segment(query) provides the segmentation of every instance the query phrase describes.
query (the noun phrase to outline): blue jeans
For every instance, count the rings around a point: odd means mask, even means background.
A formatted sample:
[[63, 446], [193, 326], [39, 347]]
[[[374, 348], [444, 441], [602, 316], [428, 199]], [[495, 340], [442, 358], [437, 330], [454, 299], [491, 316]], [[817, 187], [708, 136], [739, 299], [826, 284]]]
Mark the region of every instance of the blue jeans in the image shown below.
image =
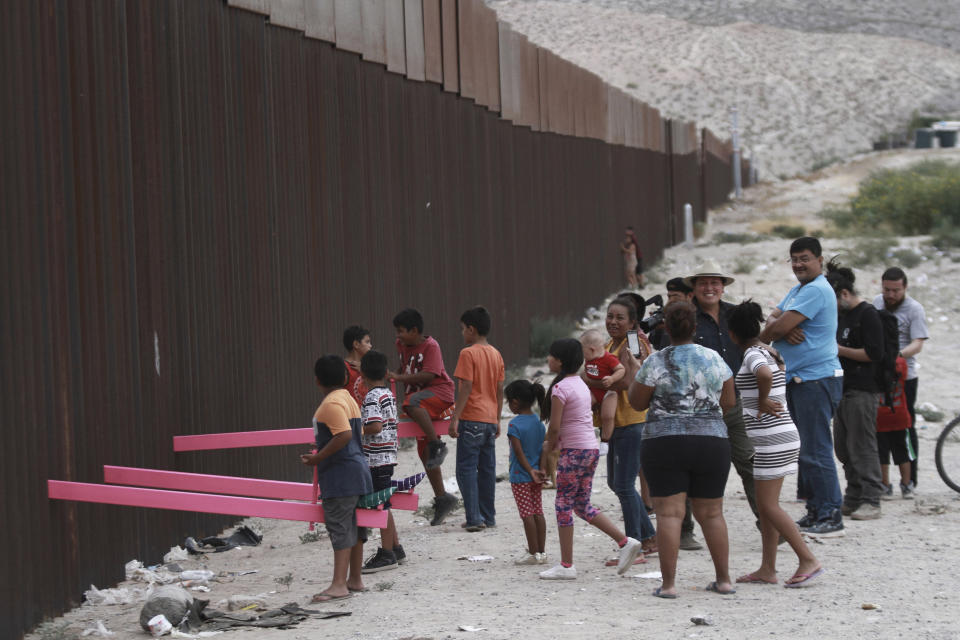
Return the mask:
[[834, 450], [831, 435], [831, 421], [842, 396], [842, 377], [833, 377], [800, 382], [789, 381], [786, 386], [786, 396], [789, 411], [798, 430], [800, 441], [798, 484], [798, 492], [806, 501], [808, 513], [819, 520], [835, 517], [834, 512], [841, 508], [842, 498], [837, 471], [834, 460]]
[[609, 449], [607, 455], [607, 485], [618, 496], [623, 514], [626, 535], [639, 540], [645, 540], [655, 535], [655, 530], [651, 522], [636, 486], [640, 466], [640, 454], [643, 425], [639, 423], [615, 428], [609, 443]]
[[485, 524], [489, 526], [495, 526], [495, 500], [496, 466], [495, 450], [496, 424], [486, 423], [460, 420], [456, 454], [456, 477], [463, 500], [467, 525]]

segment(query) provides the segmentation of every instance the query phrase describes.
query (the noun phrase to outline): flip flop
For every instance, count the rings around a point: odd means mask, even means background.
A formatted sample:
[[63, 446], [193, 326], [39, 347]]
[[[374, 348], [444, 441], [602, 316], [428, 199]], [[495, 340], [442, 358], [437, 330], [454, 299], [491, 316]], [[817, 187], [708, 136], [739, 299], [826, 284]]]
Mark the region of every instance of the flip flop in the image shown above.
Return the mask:
[[767, 580], [759, 577], [754, 573], [750, 573], [739, 577], [736, 579], [736, 583], [759, 584], [778, 584], [778, 580]]
[[[632, 565], [644, 564], [648, 562], [641, 553], [633, 562]], [[612, 566], [617, 566], [619, 561], [617, 557], [608, 559], [605, 563], [605, 566], [609, 567]]]
[[322, 603], [337, 600], [346, 599], [352, 597], [353, 593], [349, 592], [344, 595], [333, 595], [325, 592], [321, 592], [313, 596], [311, 600], [312, 603]]
[[369, 587], [364, 587], [360, 589], [356, 589], [351, 587], [348, 587], [348, 591], [352, 593], [362, 593], [367, 592], [369, 591]]
[[651, 594], [655, 597], [666, 599], [677, 599], [677, 594], [673, 594], [663, 593], [661, 587], [657, 587]]
[[804, 586], [808, 583], [824, 573], [824, 569], [822, 567], [808, 574], [797, 573], [790, 579], [799, 578], [803, 579], [795, 582], [785, 582], [783, 587], [790, 588], [795, 588]]
[[722, 595], [731, 595], [736, 593], [736, 589], [732, 589], [724, 591], [722, 591], [718, 588], [716, 580], [707, 585], [705, 589], [708, 591], [716, 593]]

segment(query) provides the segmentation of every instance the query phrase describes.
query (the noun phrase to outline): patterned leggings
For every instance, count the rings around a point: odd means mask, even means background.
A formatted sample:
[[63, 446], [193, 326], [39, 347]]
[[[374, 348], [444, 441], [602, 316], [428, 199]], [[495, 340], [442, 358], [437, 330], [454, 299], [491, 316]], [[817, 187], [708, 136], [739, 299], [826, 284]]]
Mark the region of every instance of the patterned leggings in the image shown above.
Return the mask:
[[595, 449], [562, 449], [557, 466], [557, 486], [555, 508], [558, 526], [564, 527], [573, 526], [574, 522], [572, 516], [574, 512], [581, 518], [588, 522], [592, 521], [600, 512], [590, 502], [593, 476], [599, 459], [599, 451]]

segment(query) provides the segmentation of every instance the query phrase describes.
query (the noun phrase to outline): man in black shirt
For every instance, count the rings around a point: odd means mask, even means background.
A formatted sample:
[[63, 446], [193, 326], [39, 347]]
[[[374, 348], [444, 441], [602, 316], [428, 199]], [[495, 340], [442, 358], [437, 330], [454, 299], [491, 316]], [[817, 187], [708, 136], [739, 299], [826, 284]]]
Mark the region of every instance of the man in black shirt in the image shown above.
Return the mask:
[[[693, 289], [694, 304], [697, 308], [697, 319], [694, 342], [719, 353], [735, 377], [741, 366], [743, 355], [741, 351], [733, 342], [727, 330], [727, 314], [732, 305], [721, 300], [725, 286], [735, 282], [733, 278], [722, 273], [718, 265], [711, 262], [701, 267], [697, 273], [684, 279], [684, 283]], [[754, 450], [747, 434], [742, 412], [742, 405], [738, 392], [736, 405], [723, 413], [723, 419], [727, 427], [733, 465], [742, 481], [749, 505], [755, 516], [759, 519], [755, 496], [752, 461]]]
[[827, 266], [827, 279], [836, 293], [839, 313], [837, 338], [840, 363], [843, 369], [843, 395], [834, 418], [834, 446], [837, 457], [842, 463], [847, 482], [841, 512], [855, 520], [879, 519], [881, 495], [885, 489], [882, 479], [877, 450], [876, 427], [879, 387], [877, 381], [876, 369], [884, 354], [883, 329], [878, 311], [873, 305], [861, 299], [854, 288], [855, 276], [850, 268], [840, 267], [832, 261]]
[[[679, 277], [675, 277], [666, 282], [667, 298], [667, 304], [679, 301], [692, 301], [693, 295], [691, 288], [686, 285], [683, 278]], [[650, 332], [648, 338], [652, 345], [657, 350], [661, 350], [670, 345], [670, 338], [662, 321], [654, 330]]]

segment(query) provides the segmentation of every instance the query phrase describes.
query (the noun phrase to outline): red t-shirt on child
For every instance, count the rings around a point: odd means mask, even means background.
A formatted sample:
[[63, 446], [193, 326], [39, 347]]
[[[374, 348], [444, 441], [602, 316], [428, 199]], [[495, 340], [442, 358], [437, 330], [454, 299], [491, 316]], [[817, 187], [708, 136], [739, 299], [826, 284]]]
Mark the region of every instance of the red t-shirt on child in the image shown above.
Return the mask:
[[905, 430], [911, 426], [911, 420], [904, 391], [904, 384], [907, 374], [907, 364], [904, 358], [898, 357], [896, 361], [896, 369], [898, 376], [897, 384], [893, 394], [893, 408], [885, 406], [881, 403], [877, 412], [877, 432], [883, 432]]
[[[595, 359], [589, 360], [585, 363], [585, 372], [587, 377], [592, 380], [599, 380], [612, 374], [616, 367], [621, 364], [619, 358], [609, 352], [605, 352], [601, 357]], [[590, 391], [595, 405], [602, 402], [604, 395], [607, 393], [608, 389], [590, 387]]]

